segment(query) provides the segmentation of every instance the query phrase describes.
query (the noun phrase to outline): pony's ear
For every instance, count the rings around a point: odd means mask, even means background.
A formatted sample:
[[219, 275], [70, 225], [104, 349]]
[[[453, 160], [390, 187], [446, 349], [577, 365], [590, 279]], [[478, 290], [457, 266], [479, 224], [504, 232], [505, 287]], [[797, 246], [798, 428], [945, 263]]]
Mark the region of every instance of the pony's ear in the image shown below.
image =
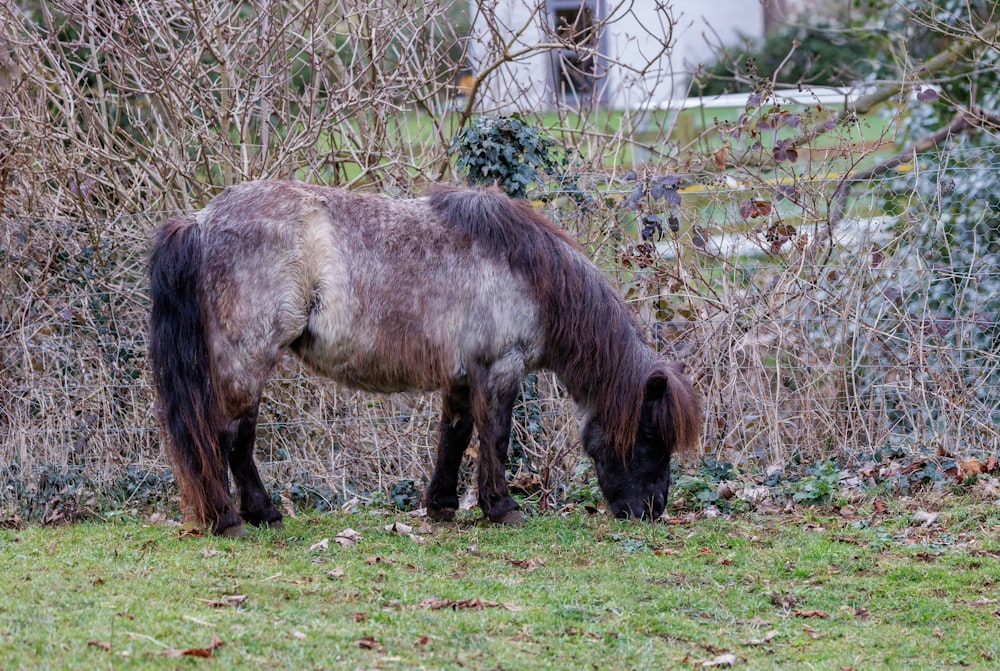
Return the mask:
[[664, 371], [657, 369], [651, 373], [646, 382], [645, 397], [647, 401], [655, 400], [663, 397], [667, 391], [668, 385], [668, 378]]

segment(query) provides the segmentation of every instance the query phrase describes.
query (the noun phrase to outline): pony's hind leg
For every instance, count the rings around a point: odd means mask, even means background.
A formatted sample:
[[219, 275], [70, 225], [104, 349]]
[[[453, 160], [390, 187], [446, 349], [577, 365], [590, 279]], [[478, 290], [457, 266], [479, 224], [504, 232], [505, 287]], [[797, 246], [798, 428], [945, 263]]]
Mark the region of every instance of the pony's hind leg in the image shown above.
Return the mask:
[[470, 442], [473, 426], [473, 419], [471, 414], [469, 389], [464, 386], [449, 389], [443, 394], [442, 412], [439, 430], [438, 450], [433, 476], [425, 492], [424, 501], [428, 516], [437, 521], [449, 521], [453, 519], [458, 506], [457, 486], [459, 470], [464, 453]]
[[229, 463], [240, 497], [240, 513], [244, 521], [257, 526], [264, 525], [279, 529], [283, 526], [281, 514], [273, 504], [263, 484], [253, 457], [257, 420], [257, 405], [239, 420], [236, 426], [229, 455]]

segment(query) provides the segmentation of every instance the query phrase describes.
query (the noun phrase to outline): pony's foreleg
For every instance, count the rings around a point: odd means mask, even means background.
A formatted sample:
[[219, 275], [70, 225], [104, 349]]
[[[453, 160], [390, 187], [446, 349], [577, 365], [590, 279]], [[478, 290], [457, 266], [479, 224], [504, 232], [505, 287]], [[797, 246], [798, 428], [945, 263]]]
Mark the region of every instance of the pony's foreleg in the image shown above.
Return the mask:
[[437, 521], [449, 521], [453, 519], [458, 506], [457, 486], [459, 470], [464, 453], [470, 442], [473, 425], [468, 387], [462, 386], [449, 389], [443, 394], [442, 411], [439, 433], [438, 449], [434, 472], [424, 495], [424, 502], [428, 516]]
[[244, 520], [256, 526], [266, 525], [275, 528], [282, 528], [282, 515], [272, 503], [262, 482], [253, 457], [257, 422], [257, 406], [240, 419], [236, 427], [229, 456], [229, 464], [238, 488], [240, 499], [240, 514]]
[[485, 516], [493, 522], [505, 524], [515, 524], [523, 521], [523, 516], [516, 501], [509, 495], [505, 475], [507, 455], [511, 431], [513, 409], [525, 371], [523, 360], [513, 353], [493, 363], [490, 367], [469, 375], [472, 382], [472, 410], [479, 436], [478, 502]]

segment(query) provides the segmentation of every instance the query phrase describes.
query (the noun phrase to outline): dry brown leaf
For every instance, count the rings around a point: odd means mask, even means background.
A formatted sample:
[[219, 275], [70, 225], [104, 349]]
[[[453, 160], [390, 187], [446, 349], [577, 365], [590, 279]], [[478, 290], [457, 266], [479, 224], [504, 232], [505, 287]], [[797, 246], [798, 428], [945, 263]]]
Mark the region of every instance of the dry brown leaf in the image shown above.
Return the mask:
[[771, 603], [785, 610], [789, 610], [799, 601], [795, 595], [787, 593], [775, 593], [777, 592], [769, 594], [769, 596]]
[[814, 609], [808, 610], [796, 610], [792, 613], [796, 616], [804, 618], [828, 618], [831, 616], [825, 611]]
[[985, 470], [982, 464], [974, 457], [968, 459], [959, 461], [960, 469], [963, 477], [967, 477], [982, 474]]
[[703, 667], [726, 666], [734, 666], [736, 661], [736, 656], [730, 653], [726, 653], [718, 656], [711, 660], [702, 661], [700, 665]]
[[385, 531], [405, 536], [410, 536], [413, 532], [413, 527], [401, 522], [394, 522], [384, 527]]
[[346, 528], [338, 533], [334, 540], [342, 546], [347, 547], [352, 546], [361, 540], [362, 535], [358, 532], [350, 528]]
[[544, 565], [544, 560], [540, 557], [532, 557], [534, 558], [509, 560], [509, 563], [513, 566], [524, 569], [529, 571]]
[[280, 493], [280, 506], [283, 515], [291, 519], [297, 519], [294, 504], [291, 498], [286, 493]]
[[757, 639], [751, 639], [747, 641], [747, 645], [762, 645], [768, 643], [779, 635], [779, 632], [776, 630], [768, 630], [761, 638]]
[[221, 608], [241, 605], [248, 600], [248, 595], [237, 594], [239, 595], [226, 595], [217, 600], [203, 600], [208, 607], [215, 608]]
[[358, 646], [364, 649], [371, 650], [376, 650], [380, 647], [378, 643], [376, 638], [371, 636], [367, 636], [359, 639], [355, 642]]
[[344, 577], [345, 573], [344, 569], [340, 567], [337, 567], [327, 573], [327, 576], [332, 579], [339, 579]]
[[[327, 552], [329, 545], [329, 539], [325, 538], [310, 546], [308, 549], [309, 552]], [[338, 543], [339, 541], [339, 535], [338, 537]]]
[[195, 647], [183, 649], [169, 649], [160, 654], [164, 656], [169, 657], [190, 656], [204, 658], [212, 658], [213, 651], [223, 646], [224, 642], [213, 634], [209, 645], [205, 647]]
[[714, 153], [714, 159], [716, 166], [719, 170], [724, 170], [726, 166], [726, 156], [725, 147], [719, 147]]
[[447, 608], [451, 608], [455, 610], [462, 610], [466, 609], [475, 610], [479, 610], [485, 608], [504, 608], [512, 612], [517, 612], [521, 610], [519, 607], [509, 604], [502, 604], [498, 602], [490, 601], [479, 598], [463, 599], [443, 599], [435, 597], [428, 597], [421, 601], [420, 608], [431, 610], [437, 610]]
[[112, 648], [111, 642], [92, 640], [87, 641], [87, 646], [92, 647], [96, 647], [104, 650], [110, 652]]

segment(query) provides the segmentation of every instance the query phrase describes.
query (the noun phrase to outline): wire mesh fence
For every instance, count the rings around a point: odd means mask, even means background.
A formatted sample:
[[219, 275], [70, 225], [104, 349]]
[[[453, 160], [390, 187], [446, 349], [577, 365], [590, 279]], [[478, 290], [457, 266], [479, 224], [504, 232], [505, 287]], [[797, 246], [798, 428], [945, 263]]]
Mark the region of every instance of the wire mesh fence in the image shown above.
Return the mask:
[[[751, 470], [796, 460], [858, 462], [878, 452], [972, 454], [1000, 450], [1000, 382], [996, 211], [955, 187], [943, 194], [941, 183], [975, 182], [981, 170], [996, 168], [993, 150], [976, 150], [958, 162], [920, 164], [856, 186], [840, 221], [801, 216], [803, 198], [833, 200], [837, 179], [799, 179], [766, 192], [787, 194], [791, 209], [757, 187], [704, 188], [705, 183], [689, 175], [678, 188], [679, 201], [656, 199], [643, 209], [625, 207], [637, 184], [659, 178], [648, 176], [547, 193], [540, 207], [575, 233], [619, 287], [664, 355], [683, 360], [705, 399], [704, 451]], [[169, 484], [144, 356], [148, 300], [144, 263], [151, 232], [163, 215], [138, 215], [86, 222], [5, 220], [0, 241], [4, 292], [0, 306], [0, 439], [3, 505], [56, 517], [141, 499]], [[315, 377], [287, 356], [265, 390], [257, 441], [266, 478], [276, 492], [330, 507], [353, 495], [385, 496], [405, 485], [418, 490], [434, 460], [438, 400], [424, 393], [380, 396], [351, 391]], [[587, 464], [577, 447], [575, 409], [553, 378], [543, 374], [527, 387], [516, 411], [511, 467], [514, 484], [551, 505], [587, 481]], [[660, 217], [664, 230], [640, 231], [650, 214]], [[49, 491], [63, 491], [55, 505]], [[748, 199], [759, 212], [747, 214]]]

